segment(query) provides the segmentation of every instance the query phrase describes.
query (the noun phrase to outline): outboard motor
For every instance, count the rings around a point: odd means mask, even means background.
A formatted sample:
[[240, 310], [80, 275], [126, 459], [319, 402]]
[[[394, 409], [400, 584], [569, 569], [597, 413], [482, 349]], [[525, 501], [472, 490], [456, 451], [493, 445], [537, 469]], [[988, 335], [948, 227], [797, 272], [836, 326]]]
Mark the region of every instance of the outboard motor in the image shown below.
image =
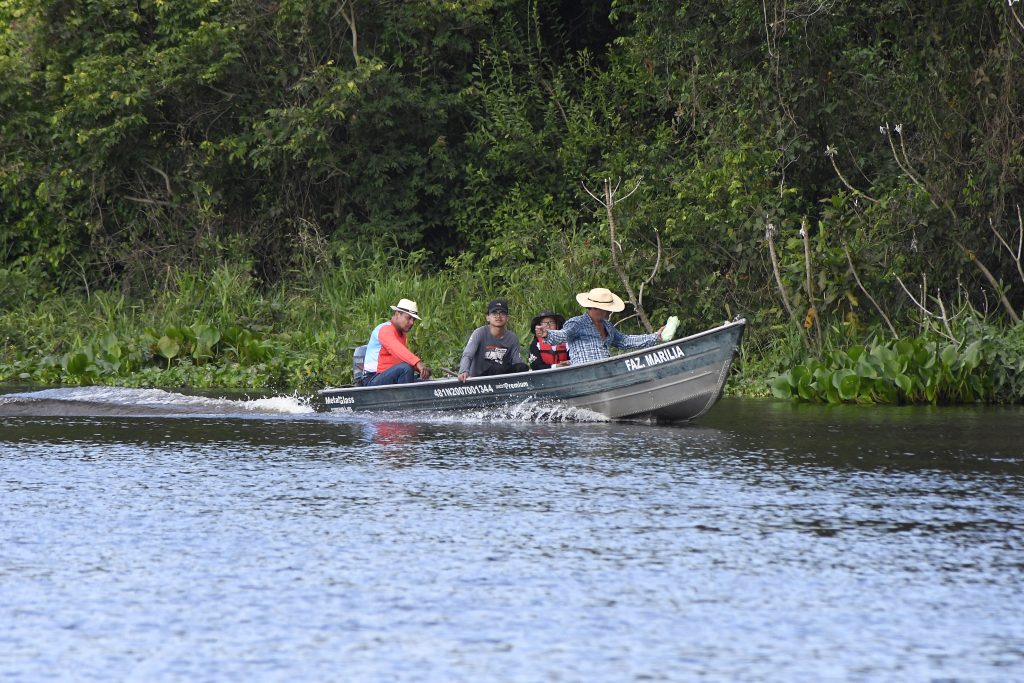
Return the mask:
[[366, 375], [364, 363], [367, 345], [363, 345], [355, 348], [353, 355], [353, 366], [352, 370], [353, 380], [356, 386], [362, 386]]

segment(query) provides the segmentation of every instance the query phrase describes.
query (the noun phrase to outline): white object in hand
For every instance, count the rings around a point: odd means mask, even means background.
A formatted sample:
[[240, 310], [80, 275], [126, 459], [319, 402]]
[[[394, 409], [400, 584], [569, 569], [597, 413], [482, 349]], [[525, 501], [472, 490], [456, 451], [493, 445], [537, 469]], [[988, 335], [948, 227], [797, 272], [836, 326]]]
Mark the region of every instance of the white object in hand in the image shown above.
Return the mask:
[[678, 316], [670, 316], [667, 321], [662, 331], [661, 337], [662, 341], [668, 341], [673, 338], [680, 322]]

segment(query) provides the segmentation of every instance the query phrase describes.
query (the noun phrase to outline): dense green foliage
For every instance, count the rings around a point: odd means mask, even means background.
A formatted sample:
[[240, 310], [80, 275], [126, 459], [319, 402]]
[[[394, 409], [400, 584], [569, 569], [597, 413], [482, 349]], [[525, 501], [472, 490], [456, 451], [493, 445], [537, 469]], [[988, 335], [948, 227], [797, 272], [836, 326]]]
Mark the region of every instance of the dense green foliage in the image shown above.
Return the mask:
[[[305, 287], [258, 288], [246, 265], [224, 265], [199, 278], [191, 272], [172, 271], [165, 289], [144, 303], [105, 293], [93, 294], [89, 300], [66, 295], [29, 303], [21, 302], [0, 312], [0, 329], [5, 330], [0, 349], [0, 381], [40, 384], [112, 384], [129, 386], [270, 388], [302, 391], [351, 383], [351, 352], [366, 341], [373, 326], [391, 316], [390, 306], [405, 296], [418, 300], [423, 318], [410, 335], [410, 345], [439, 375], [456, 368], [469, 331], [485, 322], [484, 307], [500, 286], [492, 280], [456, 277], [461, 268], [432, 271], [420, 252], [407, 256], [346, 249], [333, 255], [339, 267], [309, 275]], [[512, 310], [511, 327], [525, 340], [529, 319], [538, 310], [563, 307], [573, 296], [569, 274], [580, 266], [569, 257], [547, 274], [524, 269], [509, 291]], [[8, 272], [4, 283], [24, 291]], [[550, 277], [556, 278], [554, 286], [537, 287]]]
[[[189, 381], [231, 383], [231, 377], [201, 378], [202, 368], [254, 367], [283, 381], [324, 372], [337, 348], [363, 336], [387, 299], [421, 277], [463, 305], [500, 292], [529, 307], [550, 294], [561, 309], [579, 289], [621, 282], [611, 262], [605, 210], [587, 194], [608, 178], [638, 192], [615, 207], [624, 276], [635, 284], [647, 279], [644, 306], [656, 317], [675, 312], [693, 330], [741, 313], [753, 322], [744, 359], [765, 377], [814, 357], [836, 372], [847, 362], [824, 357], [828, 346], [895, 348], [958, 301], [966, 317], [994, 327], [1014, 322], [1024, 306], [1024, 270], [1017, 245], [1024, 230], [1024, 11], [1016, 1], [972, 0], [950, 3], [784, 0], [610, 0], [579, 4], [550, 0], [275, 0], [0, 0], [0, 303], [9, 311], [44, 311], [62, 300], [81, 332], [60, 354], [7, 320], [6, 367], [47, 356], [51, 374], [28, 371], [36, 379], [60, 380], [174, 371], [188, 358]], [[190, 302], [188, 276], [205, 286], [230, 273], [224, 290], [264, 311], [252, 316], [213, 298], [203, 313], [164, 311], [171, 302]], [[429, 303], [446, 318], [438, 341], [458, 348], [474, 322], [470, 314]], [[361, 272], [345, 303], [325, 301], [332, 284]], [[103, 321], [120, 320], [114, 341], [95, 325], [95, 307], [119, 307]], [[949, 397], [1021, 400], [988, 388], [969, 395], [952, 390]], [[329, 326], [313, 315], [294, 316], [299, 300], [333, 317]], [[288, 342], [290, 335], [325, 335], [314, 342]], [[932, 397], [909, 390], [899, 401]], [[959, 355], [972, 343], [957, 335]]]
[[832, 403], [855, 402], [900, 404], [905, 403], [924, 403], [1017, 402], [1024, 395], [1024, 339], [1020, 339], [1020, 330], [1013, 336], [992, 335], [987, 329], [975, 330], [977, 338], [966, 345], [934, 336], [873, 343], [867, 347], [858, 345], [828, 353], [822, 360], [811, 359], [771, 379], [772, 393], [781, 398], [794, 398]]

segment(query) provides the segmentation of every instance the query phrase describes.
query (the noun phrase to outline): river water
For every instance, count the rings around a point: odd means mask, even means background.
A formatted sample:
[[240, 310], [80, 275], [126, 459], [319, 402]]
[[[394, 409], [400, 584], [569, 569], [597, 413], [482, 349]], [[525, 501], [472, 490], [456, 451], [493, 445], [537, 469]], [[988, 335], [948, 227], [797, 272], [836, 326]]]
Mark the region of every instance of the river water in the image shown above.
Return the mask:
[[0, 681], [241, 681], [578, 682], [615, 681], [1024, 681], [1024, 411], [1018, 408], [833, 408], [726, 399], [692, 427], [623, 425], [526, 407], [500, 414], [365, 416], [316, 413], [300, 398], [212, 399], [152, 390], [63, 389], [0, 395]]

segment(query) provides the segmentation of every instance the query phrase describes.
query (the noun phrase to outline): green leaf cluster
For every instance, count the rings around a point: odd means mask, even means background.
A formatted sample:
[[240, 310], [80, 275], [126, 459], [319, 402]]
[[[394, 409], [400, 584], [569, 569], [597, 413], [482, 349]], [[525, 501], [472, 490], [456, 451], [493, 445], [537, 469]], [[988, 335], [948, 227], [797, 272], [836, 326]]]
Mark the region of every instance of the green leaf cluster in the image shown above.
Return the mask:
[[207, 324], [198, 323], [187, 327], [168, 326], [160, 331], [149, 327], [136, 336], [108, 333], [76, 343], [72, 349], [62, 354], [50, 354], [39, 357], [21, 356], [0, 364], [0, 379], [41, 384], [93, 385], [98, 384], [215, 387], [239, 387], [286, 386], [300, 383], [295, 381], [302, 373], [285, 337], [235, 325], [222, 330]]
[[769, 383], [773, 396], [815, 402], [904, 404], [911, 403], [952, 404], [979, 402], [1020, 402], [1024, 396], [1017, 374], [1024, 366], [1024, 346], [1008, 347], [1008, 338], [986, 335], [967, 343], [958, 343], [931, 336], [925, 336], [852, 347], [845, 350], [833, 350], [821, 360], [812, 359], [772, 378]]

